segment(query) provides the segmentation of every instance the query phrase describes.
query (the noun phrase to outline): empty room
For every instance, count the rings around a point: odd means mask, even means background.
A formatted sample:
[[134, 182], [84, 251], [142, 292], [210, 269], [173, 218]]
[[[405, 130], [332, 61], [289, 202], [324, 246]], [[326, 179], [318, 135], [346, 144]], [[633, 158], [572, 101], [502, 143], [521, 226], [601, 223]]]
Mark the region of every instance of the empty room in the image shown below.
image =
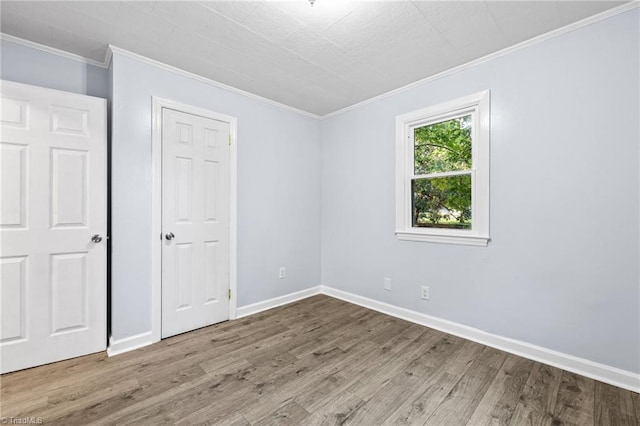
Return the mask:
[[348, 1], [344, 0], [168, 1], [0, 1], [0, 423], [76, 425], [172, 424], [253, 425], [640, 425], [640, 1]]

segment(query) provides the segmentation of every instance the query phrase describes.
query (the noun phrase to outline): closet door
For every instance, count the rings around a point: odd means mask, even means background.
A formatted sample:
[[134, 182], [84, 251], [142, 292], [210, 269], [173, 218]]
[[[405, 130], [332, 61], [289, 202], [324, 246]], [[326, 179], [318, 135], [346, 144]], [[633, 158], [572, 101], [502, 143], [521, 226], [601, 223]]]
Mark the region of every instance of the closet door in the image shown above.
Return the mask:
[[162, 115], [162, 154], [163, 158], [162, 179], [162, 217], [163, 235], [162, 258], [162, 337], [168, 337], [229, 319], [229, 199], [230, 195], [229, 162], [230, 149], [229, 145], [230, 127], [228, 123], [165, 108]]
[[106, 350], [106, 100], [0, 80], [0, 356], [0, 371], [3, 373]]

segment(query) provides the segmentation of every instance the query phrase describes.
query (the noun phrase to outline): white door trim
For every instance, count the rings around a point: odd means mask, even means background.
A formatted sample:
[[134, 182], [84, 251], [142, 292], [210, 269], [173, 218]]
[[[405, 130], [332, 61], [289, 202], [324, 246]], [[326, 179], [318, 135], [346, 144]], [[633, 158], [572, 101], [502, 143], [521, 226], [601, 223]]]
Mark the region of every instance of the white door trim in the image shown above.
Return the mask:
[[161, 324], [162, 318], [161, 305], [161, 296], [162, 292], [161, 281], [162, 242], [161, 238], [162, 228], [162, 108], [168, 108], [186, 113], [229, 123], [231, 140], [229, 161], [230, 183], [229, 211], [230, 215], [229, 254], [229, 271], [231, 298], [229, 302], [229, 320], [236, 319], [237, 295], [237, 118], [154, 96], [152, 100], [152, 214], [151, 232], [152, 258], [151, 264], [152, 292], [151, 322], [152, 326], [152, 342], [157, 342], [161, 340]]

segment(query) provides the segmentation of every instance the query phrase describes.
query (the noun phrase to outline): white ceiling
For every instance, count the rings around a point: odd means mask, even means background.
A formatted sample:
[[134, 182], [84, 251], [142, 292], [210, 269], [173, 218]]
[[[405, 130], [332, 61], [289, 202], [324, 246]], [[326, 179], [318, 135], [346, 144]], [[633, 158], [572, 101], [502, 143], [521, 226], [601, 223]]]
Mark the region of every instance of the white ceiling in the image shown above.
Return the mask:
[[126, 1], [92, 2], [1, 2], [0, 30], [5, 33], [102, 62], [110, 44], [307, 112], [323, 115], [470, 61], [614, 7], [624, 2], [600, 1], [365, 1], [317, 0], [312, 8], [307, 0], [285, 1], [255, 1], [172, 2], [164, 1], [130, 2]]

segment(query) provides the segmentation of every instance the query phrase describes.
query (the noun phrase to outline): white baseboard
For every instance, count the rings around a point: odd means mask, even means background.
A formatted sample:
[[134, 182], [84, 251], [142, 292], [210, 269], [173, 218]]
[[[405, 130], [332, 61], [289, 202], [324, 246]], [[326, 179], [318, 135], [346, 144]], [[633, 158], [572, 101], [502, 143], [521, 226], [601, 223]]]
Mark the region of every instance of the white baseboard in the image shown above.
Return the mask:
[[565, 370], [632, 391], [640, 393], [640, 374], [634, 373], [535, 345], [490, 333], [468, 326], [392, 305], [322, 285], [320, 293], [336, 298], [392, 316], [435, 329], [504, 351]]
[[152, 332], [150, 331], [125, 338], [116, 340], [111, 336], [109, 340], [109, 344], [107, 351], [108, 356], [112, 356], [131, 351], [154, 343], [152, 336]]
[[236, 317], [237, 319], [254, 314], [280, 306], [313, 296], [321, 293], [321, 286], [318, 286], [281, 296], [267, 300], [244, 306], [236, 308]]

